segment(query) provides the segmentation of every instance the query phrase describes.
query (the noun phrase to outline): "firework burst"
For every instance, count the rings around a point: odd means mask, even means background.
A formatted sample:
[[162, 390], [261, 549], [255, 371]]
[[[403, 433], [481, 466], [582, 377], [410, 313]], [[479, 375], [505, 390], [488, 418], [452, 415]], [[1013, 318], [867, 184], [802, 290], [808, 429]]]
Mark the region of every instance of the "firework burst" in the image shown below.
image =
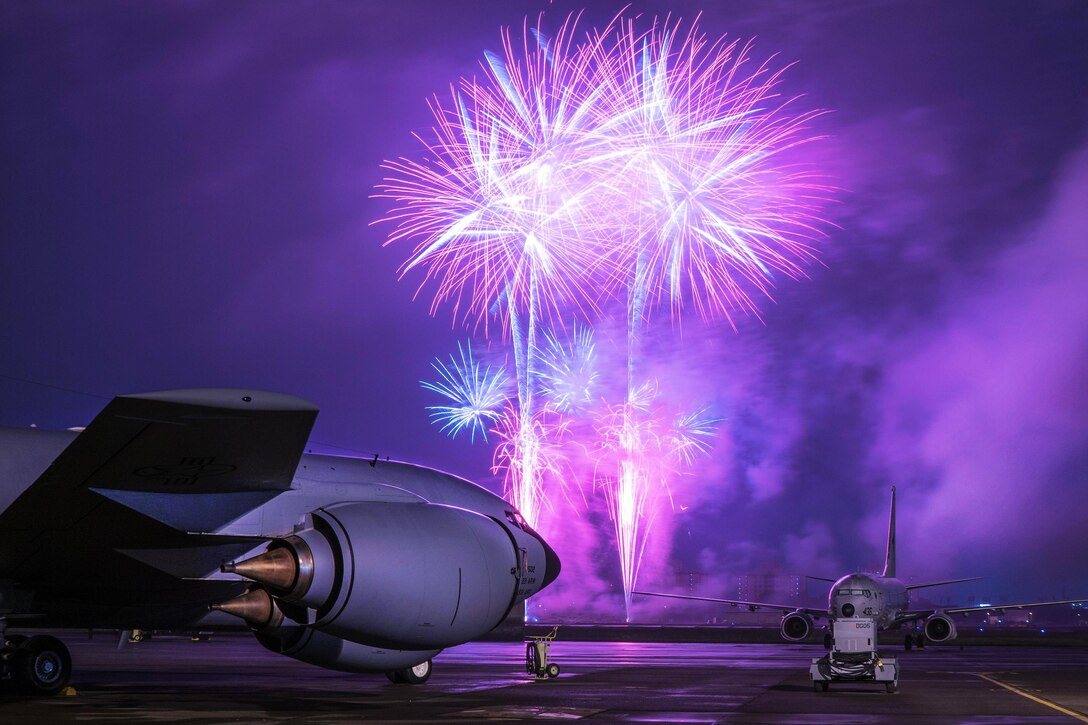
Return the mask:
[[694, 25], [682, 36], [680, 23], [666, 21], [641, 34], [631, 22], [621, 23], [612, 43], [594, 45], [603, 74], [601, 108], [618, 109], [600, 121], [601, 146], [607, 145], [623, 166], [610, 187], [611, 196], [637, 200], [617, 208], [623, 217], [612, 222], [624, 232], [611, 240], [624, 263], [632, 314], [641, 318], [646, 305], [667, 297], [674, 315], [688, 302], [704, 317], [724, 317], [732, 323], [731, 311], [758, 312], [751, 292], [769, 296], [776, 272], [792, 278], [803, 275], [802, 265], [814, 259], [814, 242], [820, 237], [818, 212], [830, 190], [816, 175], [786, 158], [792, 149], [816, 139], [805, 130], [820, 111], [791, 113], [795, 100], [779, 97], [780, 74], [766, 63], [751, 68], [750, 47], [722, 38], [712, 42]]
[[[501, 53], [486, 53], [479, 79], [461, 79], [448, 99], [430, 102], [436, 123], [418, 158], [389, 161], [378, 194], [396, 205], [382, 221], [395, 225], [386, 243], [415, 244], [400, 272], [423, 274], [419, 289], [434, 287], [431, 311], [450, 303], [455, 318], [482, 324], [486, 335], [495, 319], [512, 344], [518, 402], [492, 421], [500, 440], [495, 465], [506, 472], [509, 493], [532, 526], [544, 500], [543, 481], [556, 459], [547, 449], [556, 436], [543, 402], [572, 411], [592, 380], [577, 360], [593, 347], [558, 349], [544, 322], [594, 312], [614, 297], [627, 304], [627, 391], [624, 403], [612, 409], [598, 428], [613, 467], [607, 492], [616, 528], [627, 605], [656, 509], [650, 503], [668, 480], [660, 461], [671, 456], [686, 465], [707, 451], [714, 421], [699, 410], [664, 427], [655, 417], [654, 390], [639, 378], [640, 332], [655, 308], [667, 306], [674, 320], [691, 308], [704, 318], [733, 321], [737, 313], [757, 314], [757, 299], [771, 296], [777, 277], [800, 278], [822, 235], [819, 211], [831, 192], [818, 176], [794, 160], [798, 148], [817, 138], [806, 131], [818, 111], [797, 111], [798, 100], [780, 95], [781, 69], [750, 61], [750, 46], [726, 39], [711, 40], [697, 27], [667, 18], [639, 31], [635, 19], [617, 17], [604, 30], [581, 33], [572, 15], [552, 38], [526, 24], [519, 39], [503, 31]], [[483, 415], [462, 404], [440, 412], [448, 430], [477, 430]]]
[[541, 356], [541, 368], [538, 374], [540, 381], [540, 391], [554, 409], [562, 413], [574, 413], [586, 411], [595, 401], [600, 381], [596, 346], [592, 329], [587, 326], [575, 324], [570, 338], [564, 341], [553, 332], [547, 332]]
[[440, 378], [435, 382], [420, 381], [421, 386], [448, 399], [452, 404], [428, 406], [433, 423], [442, 423], [442, 430], [454, 438], [461, 432], [467, 429], [472, 442], [477, 431], [487, 441], [487, 425], [499, 419], [501, 410], [508, 399], [508, 380], [504, 369], [482, 364], [474, 359], [470, 346], [458, 344], [458, 356], [450, 355], [449, 364], [437, 359], [431, 364]]

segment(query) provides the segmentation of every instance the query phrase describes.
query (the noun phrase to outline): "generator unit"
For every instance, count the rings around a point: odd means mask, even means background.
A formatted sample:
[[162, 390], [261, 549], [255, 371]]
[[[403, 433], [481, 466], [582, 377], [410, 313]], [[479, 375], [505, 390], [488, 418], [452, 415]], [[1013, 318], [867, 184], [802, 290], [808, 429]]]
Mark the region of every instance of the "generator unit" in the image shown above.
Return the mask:
[[815, 692], [827, 692], [831, 682], [872, 682], [883, 683], [888, 693], [896, 692], [898, 684], [898, 664], [896, 658], [882, 658], [877, 651], [877, 625], [872, 619], [852, 618], [839, 618], [832, 623], [832, 645], [828, 654], [823, 657], [813, 659], [810, 668], [810, 675]]

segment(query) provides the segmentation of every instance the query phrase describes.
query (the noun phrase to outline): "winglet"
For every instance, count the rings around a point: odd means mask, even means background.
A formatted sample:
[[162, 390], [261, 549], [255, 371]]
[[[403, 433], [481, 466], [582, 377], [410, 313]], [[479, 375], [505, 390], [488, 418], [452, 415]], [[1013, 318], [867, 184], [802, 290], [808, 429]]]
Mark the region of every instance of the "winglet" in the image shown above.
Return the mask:
[[887, 544], [886, 559], [883, 574], [884, 578], [894, 578], [896, 575], [896, 549], [895, 526], [896, 509], [895, 486], [891, 486], [891, 503]]

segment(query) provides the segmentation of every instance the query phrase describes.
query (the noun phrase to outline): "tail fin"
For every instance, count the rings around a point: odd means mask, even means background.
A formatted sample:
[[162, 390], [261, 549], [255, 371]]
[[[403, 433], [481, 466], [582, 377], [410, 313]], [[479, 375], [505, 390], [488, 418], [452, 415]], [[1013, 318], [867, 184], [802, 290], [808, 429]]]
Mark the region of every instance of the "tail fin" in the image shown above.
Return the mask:
[[886, 558], [883, 576], [887, 578], [894, 578], [896, 575], [896, 546], [895, 527], [896, 505], [895, 495], [896, 489], [892, 485], [891, 492], [891, 505], [888, 532], [888, 536]]

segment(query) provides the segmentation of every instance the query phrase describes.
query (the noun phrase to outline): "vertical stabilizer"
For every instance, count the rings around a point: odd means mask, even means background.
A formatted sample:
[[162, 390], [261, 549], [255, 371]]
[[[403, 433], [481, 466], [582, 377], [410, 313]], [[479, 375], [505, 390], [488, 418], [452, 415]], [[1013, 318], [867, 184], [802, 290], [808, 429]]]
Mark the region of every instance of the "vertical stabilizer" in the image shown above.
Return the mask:
[[888, 532], [886, 558], [883, 576], [887, 578], [894, 578], [896, 575], [896, 544], [895, 527], [896, 509], [895, 486], [891, 487], [891, 503]]

